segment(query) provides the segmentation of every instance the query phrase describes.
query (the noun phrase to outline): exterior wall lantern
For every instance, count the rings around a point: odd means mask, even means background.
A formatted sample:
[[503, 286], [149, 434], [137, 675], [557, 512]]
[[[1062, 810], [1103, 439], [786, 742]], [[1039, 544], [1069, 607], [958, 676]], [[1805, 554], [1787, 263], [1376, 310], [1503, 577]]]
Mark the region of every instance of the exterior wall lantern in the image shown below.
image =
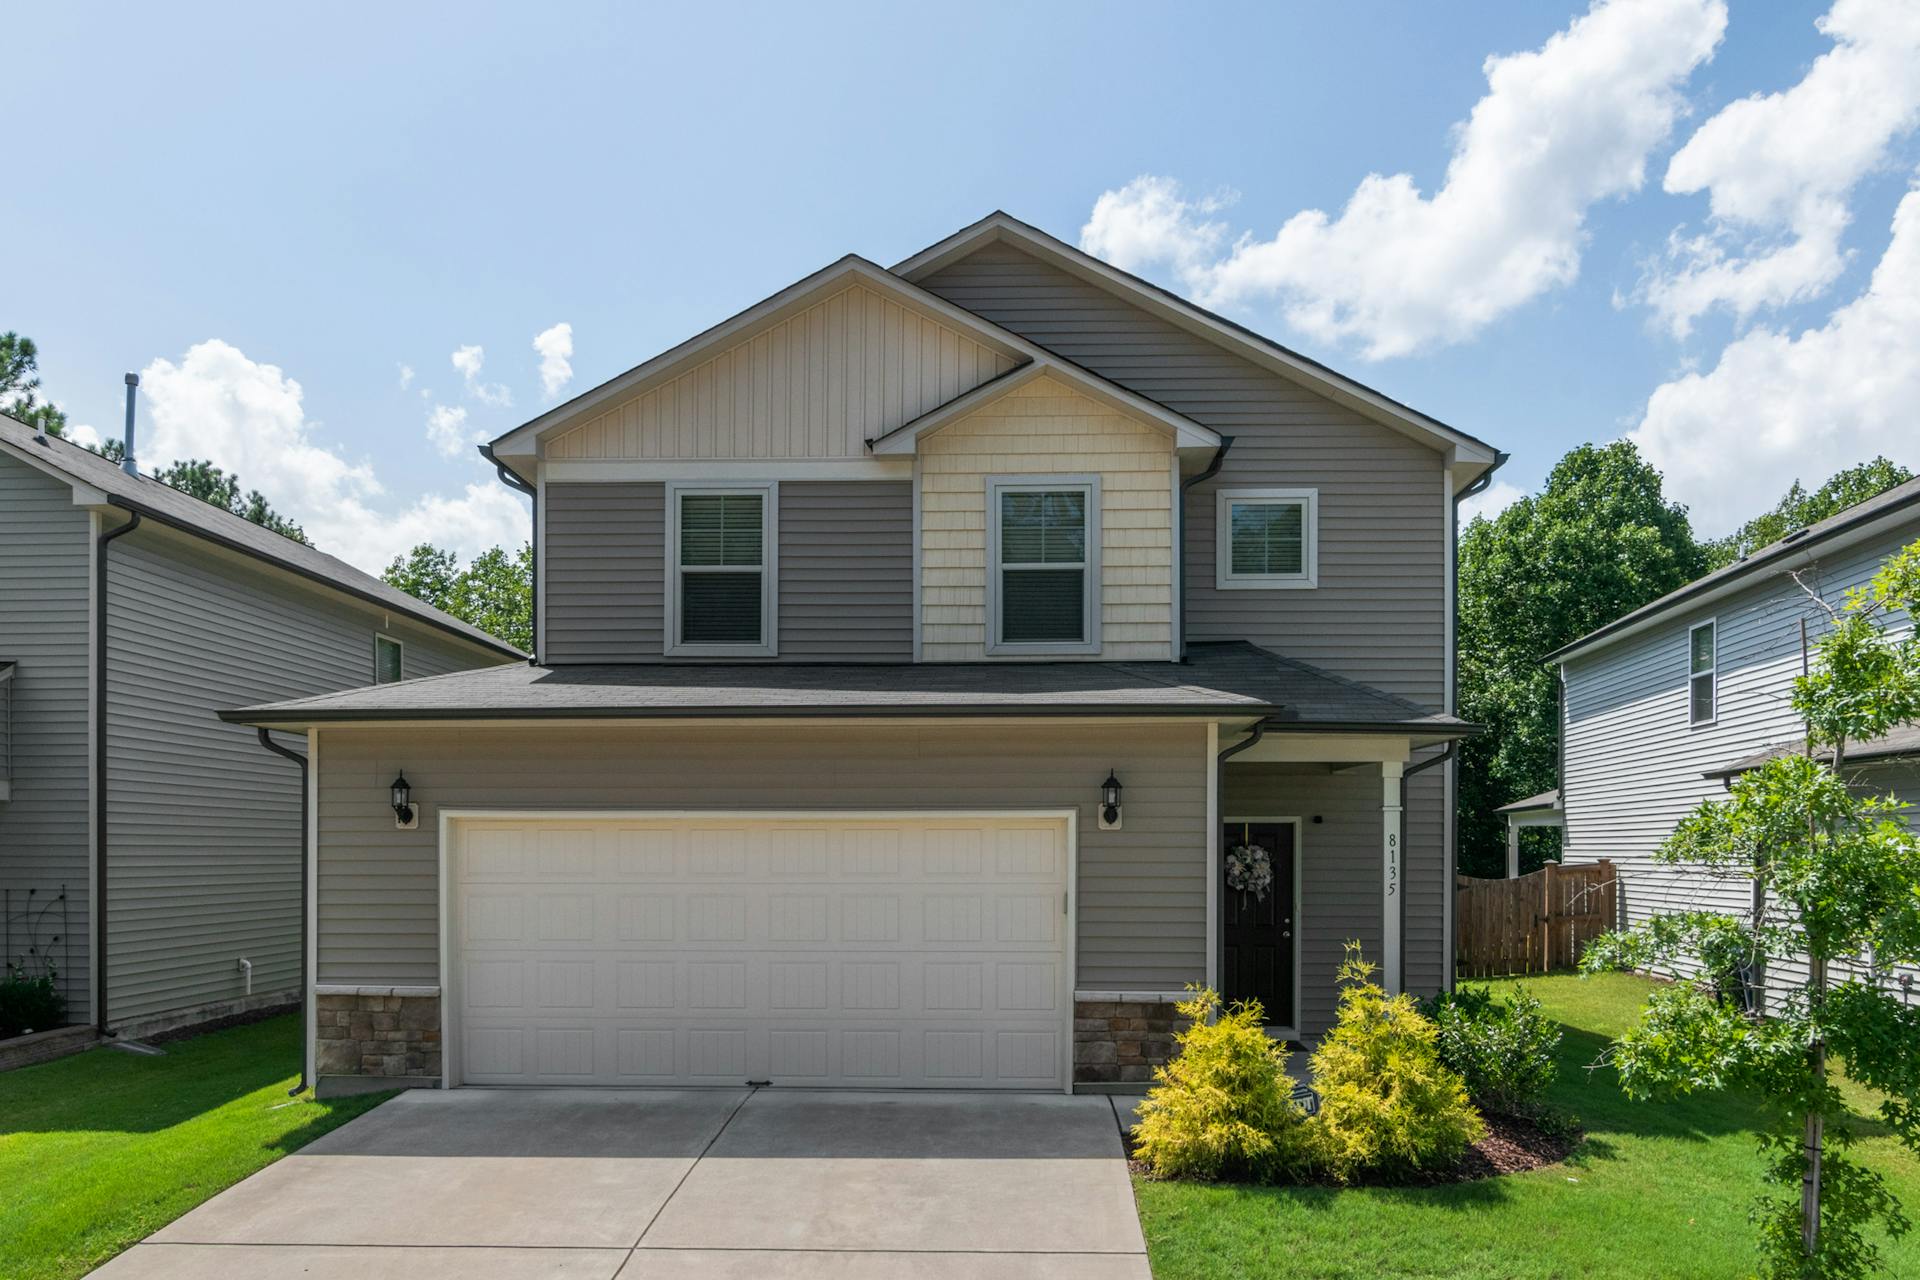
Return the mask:
[[1099, 814], [1099, 828], [1103, 830], [1120, 829], [1122, 817], [1121, 800], [1123, 787], [1111, 769], [1101, 787], [1101, 806]]
[[396, 828], [406, 830], [418, 829], [418, 813], [410, 798], [410, 787], [403, 772], [397, 775], [391, 786], [391, 805], [396, 818]]

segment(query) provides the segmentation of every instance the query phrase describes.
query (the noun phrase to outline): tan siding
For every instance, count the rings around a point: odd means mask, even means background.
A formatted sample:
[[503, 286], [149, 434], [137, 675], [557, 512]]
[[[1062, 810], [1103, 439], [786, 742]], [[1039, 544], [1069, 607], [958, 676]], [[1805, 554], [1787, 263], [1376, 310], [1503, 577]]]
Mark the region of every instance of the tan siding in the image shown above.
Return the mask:
[[[1079, 989], [1176, 991], [1205, 974], [1206, 736], [1199, 726], [876, 727], [813, 725], [801, 727], [681, 727], [594, 729], [323, 731], [320, 785], [320, 980], [324, 982], [432, 984], [438, 981], [437, 827], [439, 810], [470, 807], [758, 809], [1077, 809], [1079, 819]], [[403, 766], [424, 809], [419, 831], [397, 831], [385, 802], [386, 783]], [[1108, 767], [1127, 782], [1123, 830], [1099, 832], [1092, 806]]]
[[988, 592], [986, 481], [999, 475], [1092, 474], [1100, 476], [1102, 658], [1167, 660], [1171, 653], [1172, 545], [1171, 436], [1092, 400], [1057, 379], [1043, 375], [921, 440], [919, 450], [922, 556], [922, 656], [928, 662], [985, 658]]
[[548, 442], [545, 456], [551, 460], [628, 460], [864, 458], [865, 442], [1012, 368], [1012, 361], [952, 329], [862, 285], [852, 285], [795, 315], [762, 330], [658, 386], [625, 401]]

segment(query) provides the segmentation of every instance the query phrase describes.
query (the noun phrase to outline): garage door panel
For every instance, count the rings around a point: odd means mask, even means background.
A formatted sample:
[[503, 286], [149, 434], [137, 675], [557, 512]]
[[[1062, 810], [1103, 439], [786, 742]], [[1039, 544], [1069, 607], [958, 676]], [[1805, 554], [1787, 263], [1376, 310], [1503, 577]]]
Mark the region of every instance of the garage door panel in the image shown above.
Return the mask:
[[747, 1078], [820, 1085], [1053, 1087], [1064, 1079], [1066, 962], [1062, 913], [1066, 852], [1062, 824], [1005, 819], [863, 822], [824, 818], [818, 821], [576, 821], [463, 823], [455, 849], [456, 970], [461, 1076], [472, 1083], [740, 1083]]

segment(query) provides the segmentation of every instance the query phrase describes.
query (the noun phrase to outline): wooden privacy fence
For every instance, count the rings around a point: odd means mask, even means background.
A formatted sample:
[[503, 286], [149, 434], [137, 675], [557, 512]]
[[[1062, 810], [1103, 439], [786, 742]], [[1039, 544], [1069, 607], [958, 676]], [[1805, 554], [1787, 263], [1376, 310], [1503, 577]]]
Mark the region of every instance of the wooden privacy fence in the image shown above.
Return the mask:
[[1457, 878], [1456, 973], [1469, 977], [1541, 972], [1574, 966], [1590, 940], [1614, 927], [1617, 898], [1616, 869], [1610, 861], [1564, 867], [1552, 863], [1517, 879]]

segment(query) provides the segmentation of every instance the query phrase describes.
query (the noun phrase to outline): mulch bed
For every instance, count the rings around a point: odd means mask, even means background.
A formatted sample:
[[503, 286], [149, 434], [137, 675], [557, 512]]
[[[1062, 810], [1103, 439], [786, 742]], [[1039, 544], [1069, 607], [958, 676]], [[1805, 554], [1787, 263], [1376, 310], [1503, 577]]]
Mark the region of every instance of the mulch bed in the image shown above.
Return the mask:
[[[1310, 1179], [1281, 1185], [1410, 1186], [1433, 1186], [1470, 1182], [1536, 1169], [1562, 1161], [1577, 1147], [1583, 1136], [1577, 1129], [1550, 1132], [1529, 1119], [1492, 1113], [1483, 1113], [1487, 1135], [1472, 1145], [1457, 1163], [1448, 1169], [1425, 1171], [1401, 1178], [1363, 1178], [1347, 1184], [1335, 1184], [1328, 1180]], [[1128, 1159], [1133, 1172], [1145, 1175], [1146, 1170], [1137, 1160]], [[1127, 1138], [1130, 1158], [1132, 1147], [1130, 1134]]]

